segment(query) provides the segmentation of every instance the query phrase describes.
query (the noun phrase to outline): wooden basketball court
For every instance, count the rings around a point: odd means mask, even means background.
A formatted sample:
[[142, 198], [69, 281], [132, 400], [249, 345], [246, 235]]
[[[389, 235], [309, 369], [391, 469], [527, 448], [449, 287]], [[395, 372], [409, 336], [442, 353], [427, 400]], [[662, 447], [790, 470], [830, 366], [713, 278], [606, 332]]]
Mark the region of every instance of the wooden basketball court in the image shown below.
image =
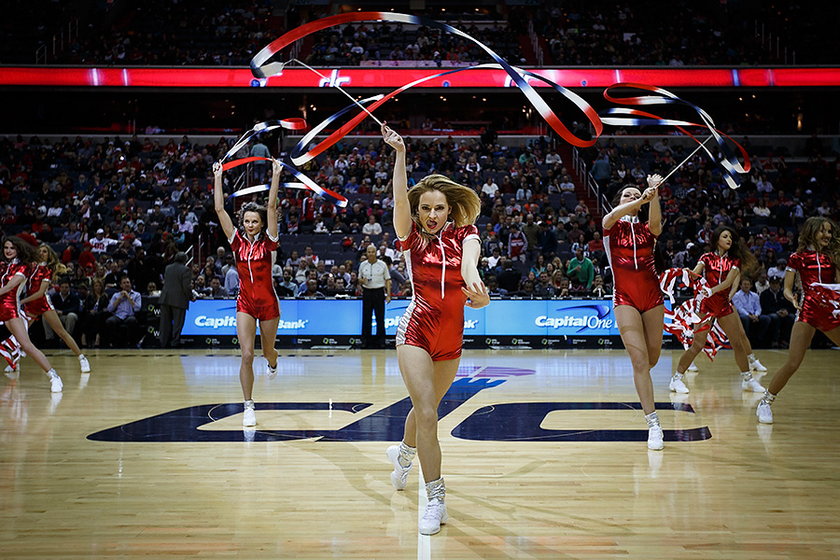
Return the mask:
[[[93, 374], [82, 380], [75, 358], [65, 351], [51, 354], [66, 384], [62, 395], [50, 395], [48, 381], [27, 358], [19, 379], [0, 378], [0, 558], [17, 558], [435, 558], [536, 558], [755, 559], [840, 557], [840, 464], [838, 351], [814, 350], [774, 406], [776, 425], [758, 425], [753, 412], [759, 395], [742, 393], [731, 352], [723, 352], [713, 364], [701, 358], [701, 373], [687, 377], [691, 395], [675, 397], [666, 388], [677, 354], [666, 351], [653, 374], [666, 443], [664, 452], [647, 451], [645, 424], [636, 402], [628, 358], [623, 351], [468, 351], [454, 390], [443, 405], [440, 428], [450, 521], [436, 537], [417, 536], [418, 509], [423, 504], [417, 472], [412, 471], [406, 492], [393, 491], [384, 450], [398, 431], [407, 403], [394, 351], [282, 351], [281, 374], [273, 381], [259, 374], [256, 387], [258, 429], [242, 431], [237, 353], [127, 351], [90, 353]], [[771, 372], [785, 360], [784, 351], [759, 351], [758, 355]]]

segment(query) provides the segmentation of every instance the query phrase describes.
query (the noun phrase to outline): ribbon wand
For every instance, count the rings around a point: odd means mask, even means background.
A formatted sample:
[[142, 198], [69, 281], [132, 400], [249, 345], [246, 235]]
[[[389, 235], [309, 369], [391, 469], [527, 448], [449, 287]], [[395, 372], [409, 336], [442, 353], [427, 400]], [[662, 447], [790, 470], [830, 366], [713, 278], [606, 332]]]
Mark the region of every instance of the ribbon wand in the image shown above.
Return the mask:
[[[350, 99], [351, 101], [365, 112], [376, 122], [381, 126], [385, 124], [381, 121], [370, 111], [341, 87], [337, 84], [333, 84], [329, 87], [334, 87]], [[310, 66], [297, 59], [292, 59], [287, 62], [296, 62], [324, 79], [329, 81], [331, 79]], [[284, 66], [288, 63], [283, 63]]]
[[712, 135], [704, 141], [704, 142], [700, 144], [681, 162], [668, 173], [662, 180], [660, 184], [662, 184], [682, 166], [692, 158], [699, 150], [704, 148], [706, 142], [707, 142], [714, 137]]

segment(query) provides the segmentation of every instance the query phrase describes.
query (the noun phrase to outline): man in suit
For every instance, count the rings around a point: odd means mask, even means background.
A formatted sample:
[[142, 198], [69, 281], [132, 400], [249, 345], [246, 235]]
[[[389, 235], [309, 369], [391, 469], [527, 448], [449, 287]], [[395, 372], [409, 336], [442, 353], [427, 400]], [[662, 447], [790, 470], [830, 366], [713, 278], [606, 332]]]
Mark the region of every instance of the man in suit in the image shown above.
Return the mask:
[[187, 256], [184, 252], [178, 252], [174, 258], [174, 262], [166, 267], [164, 274], [163, 286], [160, 297], [161, 310], [160, 315], [160, 342], [162, 348], [179, 345], [180, 341], [180, 335], [184, 324], [186, 312], [192, 297], [192, 275], [190, 269], [186, 266]]

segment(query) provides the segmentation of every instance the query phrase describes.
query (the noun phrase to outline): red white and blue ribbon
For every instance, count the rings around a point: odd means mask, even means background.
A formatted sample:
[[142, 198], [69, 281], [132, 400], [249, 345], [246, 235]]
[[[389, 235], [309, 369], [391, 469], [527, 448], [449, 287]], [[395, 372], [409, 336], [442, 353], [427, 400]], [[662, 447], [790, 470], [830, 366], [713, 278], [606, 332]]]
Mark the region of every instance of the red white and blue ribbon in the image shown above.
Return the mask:
[[[318, 31], [353, 22], [372, 21], [421, 25], [442, 30], [472, 42], [484, 51], [495, 61], [495, 65], [480, 65], [457, 69], [422, 78], [404, 86], [384, 96], [367, 110], [372, 113], [377, 107], [399, 93], [425, 81], [446, 75], [478, 68], [499, 68], [509, 75], [513, 84], [521, 90], [531, 104], [554, 131], [569, 143], [579, 147], [591, 147], [603, 130], [603, 125], [599, 116], [592, 106], [575, 93], [545, 78], [512, 66], [488, 46], [466, 33], [451, 26], [426, 17], [390, 12], [352, 12], [323, 18], [303, 25], [288, 32], [266, 46], [254, 56], [250, 64], [253, 75], [260, 79], [266, 79], [282, 73], [287, 62], [271, 62], [274, 56], [292, 43]], [[527, 77], [538, 79], [548, 84], [579, 108], [596, 131], [593, 139], [578, 138], [569, 130], [539, 93], [529, 83]], [[362, 112], [333, 135], [345, 135], [368, 115]], [[339, 140], [323, 141], [319, 153]]]
[[[678, 104], [694, 109], [703, 124], [677, 119], [667, 119], [637, 109], [613, 108], [606, 112], [607, 118], [601, 118], [592, 106], [575, 93], [544, 77], [511, 65], [489, 47], [461, 30], [444, 23], [421, 16], [389, 12], [353, 12], [322, 18], [300, 26], [284, 34], [260, 50], [250, 62], [252, 74], [261, 81], [276, 76], [280, 77], [287, 64], [296, 60], [282, 62], [273, 60], [284, 48], [318, 31], [354, 22], [369, 21], [420, 25], [450, 33], [473, 43], [487, 53], [496, 62], [450, 70], [427, 76], [404, 85], [391, 92], [356, 101], [326, 119], [307, 133], [293, 149], [290, 155], [293, 165], [301, 165], [313, 159], [338, 142], [369, 116], [380, 122], [373, 114], [377, 108], [399, 94], [421, 83], [455, 73], [479, 69], [496, 69], [507, 73], [513, 85], [518, 87], [547, 124], [564, 140], [578, 147], [592, 147], [602, 133], [604, 124], [623, 126], [663, 125], [673, 126], [696, 141], [714, 161], [718, 161], [723, 168], [724, 181], [732, 188], [738, 188], [733, 175], [749, 172], [750, 166], [749, 158], [742, 146], [715, 128], [713, 120], [704, 110], [664, 89], [644, 84], [622, 83], [611, 86], [603, 93], [606, 99], [617, 104], [638, 105]], [[544, 82], [574, 104], [583, 114], [594, 129], [594, 134], [589, 140], [574, 135], [528, 81], [532, 78]], [[719, 160], [698, 140], [683, 127], [706, 127], [718, 143], [722, 155]], [[253, 129], [237, 142], [226, 157], [230, 157], [255, 135], [300, 119], [259, 123], [260, 130]], [[307, 150], [310, 144], [321, 131], [354, 108], [360, 108], [361, 112], [325, 138]], [[302, 183], [285, 183], [289, 188], [311, 188], [323, 196], [341, 197], [330, 191], [313, 189], [314, 183], [297, 170], [292, 170]], [[609, 91], [618, 87], [632, 87], [645, 90], [656, 94], [638, 97], [616, 98]], [[726, 140], [737, 146], [744, 160], [743, 166], [733, 154]], [[296, 130], [306, 127], [305, 123], [293, 122]], [[261, 186], [247, 187], [241, 192], [253, 192]], [[349, 97], [353, 98], [337, 85], [333, 85]], [[318, 73], [315, 69], [300, 63], [311, 71]]]
[[[273, 162], [272, 158], [258, 157], [248, 157], [230, 160], [257, 135], [280, 128], [295, 130], [305, 129], [307, 125], [305, 119], [293, 118], [258, 123], [240, 137], [220, 160], [224, 171], [249, 163], [260, 161]], [[310, 190], [332, 203], [340, 207], [346, 207], [348, 202], [345, 197], [333, 191], [323, 188], [302, 172], [282, 161], [277, 162], [299, 181], [279, 183], [281, 187], [296, 189]], [[238, 189], [228, 197], [233, 198], [265, 191], [270, 189], [270, 184], [260, 184]]]
[[[606, 100], [621, 105], [639, 106], [660, 105], [678, 105], [686, 107], [695, 112], [702, 122], [698, 123], [684, 120], [664, 118], [641, 110], [624, 107], [611, 108], [607, 110], [602, 117], [603, 124], [618, 126], [672, 126], [698, 143], [714, 162], [719, 163], [723, 169], [723, 178], [730, 188], [736, 189], [739, 185], [734, 176], [748, 173], [751, 167], [749, 156], [745, 149], [730, 137], [717, 129], [711, 116], [700, 107], [677, 96], [671, 92], [662, 88], [645, 84], [633, 83], [618, 83], [610, 86], [604, 90], [603, 95]], [[698, 127], [707, 129], [718, 145], [721, 155], [718, 159], [703, 143], [683, 127]], [[611, 91], [618, 88], [633, 88], [654, 93], [655, 94], [632, 97], [615, 97]], [[730, 147], [729, 142], [736, 147], [744, 161], [743, 166]]]
[[815, 283], [811, 285], [811, 297], [815, 297], [818, 301], [820, 305], [832, 309], [832, 316], [835, 318], [840, 318], [840, 284]]
[[709, 330], [703, 351], [712, 361], [720, 349], [729, 348], [728, 339], [722, 328], [707, 314], [700, 316], [700, 304], [707, 297], [709, 292], [707, 283], [703, 277], [688, 269], [678, 268], [672, 268], [665, 271], [660, 277], [660, 288], [669, 298], [672, 304], [675, 302], [674, 293], [677, 287], [684, 287], [693, 290], [694, 296], [670, 311], [666, 308], [664, 330], [673, 335], [681, 342], [686, 349], [690, 347], [694, 339], [695, 334]]

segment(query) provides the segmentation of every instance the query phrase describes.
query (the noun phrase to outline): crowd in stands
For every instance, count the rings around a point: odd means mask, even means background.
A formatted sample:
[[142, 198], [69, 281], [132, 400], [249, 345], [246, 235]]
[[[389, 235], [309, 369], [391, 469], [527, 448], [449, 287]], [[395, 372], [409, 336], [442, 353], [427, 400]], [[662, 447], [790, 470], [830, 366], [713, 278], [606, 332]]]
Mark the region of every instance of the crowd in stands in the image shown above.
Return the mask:
[[[831, 52], [823, 42], [830, 34], [833, 17], [815, 17], [803, 5], [768, 3], [757, 0], [731, 2], [675, 0], [665, 7], [654, 3], [602, 4], [577, 0], [563, 3], [539, 2], [517, 8], [460, 6], [456, 2], [445, 9], [401, 10], [444, 21], [486, 43], [512, 63], [537, 64], [528, 44], [527, 22], [532, 20], [535, 33], [548, 52], [544, 64], [569, 65], [725, 65], [785, 63], [783, 53], [770, 44], [770, 34], [784, 41], [784, 46], [798, 53], [797, 64], [831, 63]], [[0, 31], [7, 46], [0, 48], [0, 61], [7, 63], [31, 63], [37, 45], [51, 46], [51, 36], [65, 30], [73, 19], [79, 21], [79, 30], [49, 63], [105, 65], [246, 65], [258, 50], [291, 28], [348, 8], [340, 5], [294, 6], [282, 12], [267, 0], [234, 3], [210, 0], [197, 4], [167, 0], [149, 0], [141, 3], [84, 1], [63, 7], [63, 3], [13, 0]], [[354, 65], [366, 60], [487, 62], [490, 58], [474, 45], [455, 36], [416, 26], [366, 23], [316, 33], [300, 54], [314, 64]], [[762, 45], [762, 27], [767, 41]]]
[[245, 66], [258, 50], [277, 37], [271, 29], [272, 2], [263, 0], [231, 3], [218, 0], [206, 0], [200, 3], [179, 2], [170, 0], [147, 0], [141, 3], [101, 2], [87, 14], [78, 33], [68, 47], [59, 54], [58, 62], [62, 64], [113, 65], [180, 65]]
[[[477, 64], [488, 59], [487, 53], [473, 42], [437, 29], [424, 26], [396, 24], [362, 23], [341, 26], [319, 36], [306, 60], [310, 65], [343, 66], [356, 66], [368, 61], [431, 61], [440, 67], [445, 60], [450, 65], [468, 65]], [[453, 26], [485, 44], [513, 65], [526, 63], [517, 38], [504, 22], [496, 22], [491, 25], [479, 25], [470, 22], [463, 24], [453, 22]]]
[[534, 22], [539, 22], [538, 34], [547, 41], [549, 52], [555, 65], [667, 65], [672, 66], [717, 64], [726, 65], [756, 64], [774, 62], [772, 53], [763, 48], [755, 36], [755, 20], [751, 18], [742, 19], [741, 13], [723, 3], [711, 7], [706, 2], [691, 2], [677, 0], [664, 9], [662, 5], [628, 2], [611, 5], [609, 10], [598, 4], [577, 2], [545, 6]]
[[[185, 136], [180, 142], [130, 138], [63, 138], [57, 141], [18, 137], [0, 139], [0, 218], [4, 234], [17, 234], [52, 245], [68, 269], [62, 277], [88, 307], [80, 323], [86, 344], [94, 344], [109, 313], [95, 303], [118, 292], [123, 275], [128, 277], [134, 290], [152, 296], [159, 290], [163, 269], [180, 249], [192, 255], [195, 297], [235, 297], [238, 281], [229, 248], [215, 220], [209, 192], [210, 167], [229, 147], [229, 137], [208, 145], [195, 144]], [[510, 147], [475, 138], [447, 139], [407, 138], [409, 184], [430, 173], [442, 173], [477, 190], [483, 203], [478, 225], [484, 246], [480, 269], [492, 295], [521, 298], [570, 297], [610, 297], [612, 280], [604, 250], [599, 213], [594, 202], [579, 199], [572, 171], [545, 137]], [[391, 163], [377, 138], [360, 142], [344, 141], [305, 166], [305, 172], [318, 183], [348, 197], [346, 210], [292, 188], [281, 193], [281, 243], [273, 273], [278, 294], [287, 297], [352, 297], [361, 293], [356, 276], [360, 259], [371, 242], [391, 269], [394, 296], [412, 295], [401, 254], [394, 250], [392, 227]], [[812, 157], [794, 165], [779, 156], [754, 158], [754, 172], [737, 191], [726, 188], [718, 170], [698, 155], [660, 190], [666, 224], [660, 241], [666, 267], [691, 267], [706, 249], [715, 226], [728, 223], [740, 231], [763, 268], [753, 280], [762, 292], [795, 245], [797, 227], [811, 214], [840, 218], [837, 169], [814, 144]], [[688, 148], [669, 147], [666, 138], [632, 145], [618, 137], [599, 142], [591, 168], [605, 191], [613, 194], [626, 184], [642, 184], [647, 173], [667, 172]], [[232, 171], [226, 175], [229, 191], [239, 179]], [[90, 313], [103, 313], [93, 321], [86, 319]]]

